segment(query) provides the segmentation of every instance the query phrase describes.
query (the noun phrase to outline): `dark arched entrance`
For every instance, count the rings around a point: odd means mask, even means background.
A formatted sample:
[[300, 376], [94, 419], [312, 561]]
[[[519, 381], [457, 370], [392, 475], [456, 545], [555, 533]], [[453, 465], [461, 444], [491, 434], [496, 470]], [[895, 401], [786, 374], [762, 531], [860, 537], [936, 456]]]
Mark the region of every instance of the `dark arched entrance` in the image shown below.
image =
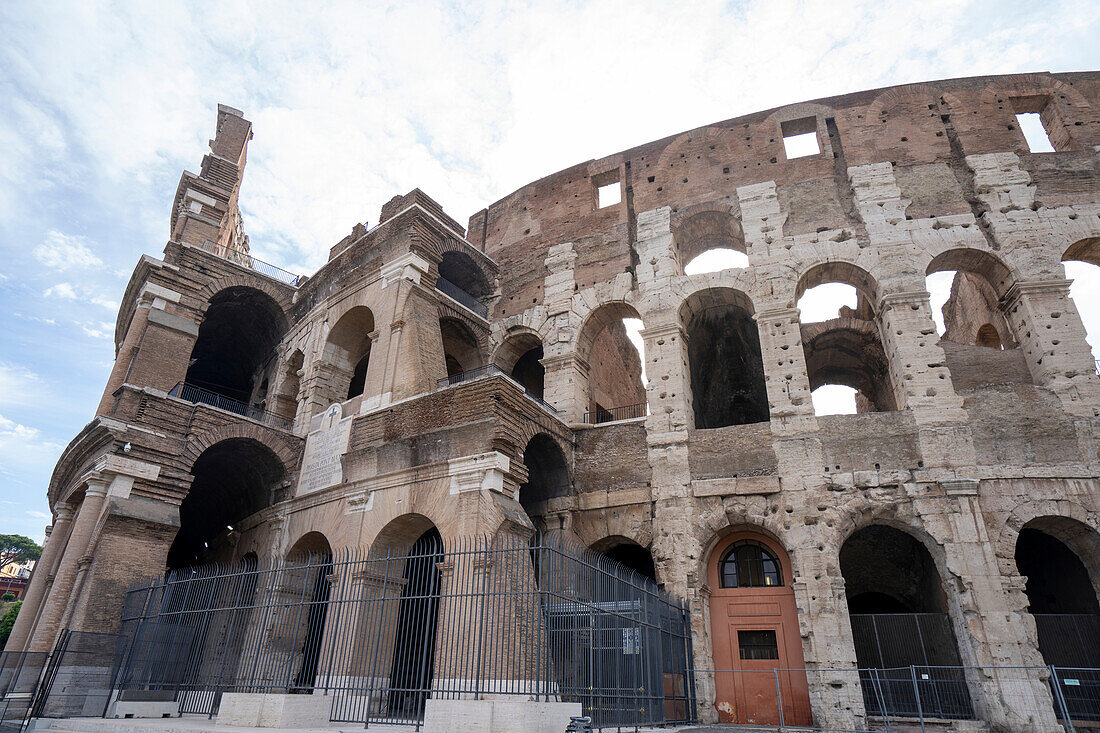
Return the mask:
[[190, 490], [180, 507], [180, 528], [168, 554], [167, 567], [176, 568], [227, 558], [232, 549], [230, 538], [237, 532], [240, 521], [271, 504], [273, 491], [283, 481], [285, 472], [282, 462], [272, 450], [256, 440], [245, 438], [233, 438], [218, 442], [205, 450], [194, 463], [191, 472], [194, 477]]
[[191, 353], [186, 382], [224, 397], [251, 405], [267, 404], [266, 386], [273, 376], [275, 361], [275, 347], [286, 331], [287, 321], [279, 305], [267, 294], [249, 287], [232, 287], [220, 291], [211, 298]]
[[395, 631], [393, 656], [390, 676], [389, 707], [392, 718], [420, 720], [434, 675], [435, 645], [438, 621], [442, 576], [439, 565], [444, 559], [442, 539], [437, 529], [433, 526], [414, 542], [404, 563], [403, 583]]
[[551, 528], [545, 526], [545, 517], [549, 510], [548, 503], [553, 499], [566, 496], [570, 493], [572, 485], [569, 469], [565, 456], [556, 442], [548, 435], [541, 433], [532, 438], [525, 449], [523, 461], [528, 470], [528, 481], [520, 486], [519, 501], [537, 529], [544, 531]]
[[[947, 598], [935, 562], [925, 546], [909, 534], [889, 526], [873, 525], [852, 533], [840, 550], [840, 561], [865, 705], [869, 714], [880, 715], [885, 711], [891, 715], [964, 719], [972, 717], [972, 708], [954, 631], [948, 614]], [[914, 691], [910, 667], [917, 668], [919, 703]]]
[[288, 572], [298, 576], [296, 583], [308, 597], [304, 619], [299, 615], [301, 644], [299, 653], [300, 663], [290, 692], [308, 694], [312, 693], [316, 679], [321, 653], [331, 588], [332, 550], [327, 539], [320, 532], [309, 532], [298, 540], [288, 554]]

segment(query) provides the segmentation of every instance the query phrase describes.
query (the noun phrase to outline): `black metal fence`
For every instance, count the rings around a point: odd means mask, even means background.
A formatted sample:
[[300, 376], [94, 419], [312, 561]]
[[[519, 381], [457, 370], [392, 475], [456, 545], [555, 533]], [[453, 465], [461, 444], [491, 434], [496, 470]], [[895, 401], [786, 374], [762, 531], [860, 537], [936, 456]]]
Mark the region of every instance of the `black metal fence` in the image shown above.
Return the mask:
[[483, 303], [457, 285], [442, 277], [438, 277], [436, 283], [436, 289], [438, 290], [484, 319], [488, 320], [488, 306]]
[[117, 634], [73, 631], [62, 632], [47, 662], [31, 708], [31, 718], [95, 717], [104, 715], [111, 700], [112, 686], [117, 670], [121, 637]]
[[256, 258], [248, 253], [222, 246], [209, 240], [204, 240], [201, 249], [220, 257], [236, 263], [283, 283], [297, 287], [308, 278], [303, 275], [298, 275]]
[[285, 417], [225, 396], [193, 384], [185, 382], [179, 382], [169, 391], [169, 395], [194, 403], [207, 405], [255, 420], [276, 428], [289, 431], [293, 426], [293, 419]]
[[646, 402], [632, 405], [610, 408], [602, 408], [584, 413], [583, 422], [589, 424], [596, 424], [644, 417], [648, 416], [648, 406]]
[[525, 386], [521, 384], [495, 364], [487, 365], [445, 377], [437, 380], [437, 389], [443, 389], [490, 376], [504, 376], [519, 388], [523, 389], [526, 396], [537, 403], [551, 414], [557, 416], [561, 414], [559, 410]]
[[331, 721], [413, 723], [422, 720], [426, 700], [519, 696], [533, 700], [578, 702], [598, 727], [692, 721], [695, 711], [689, 615], [684, 605], [660, 591], [653, 581], [606, 557], [550, 536], [531, 544], [516, 537], [468, 538], [448, 545], [428, 533], [411, 546], [393, 551], [293, 557], [278, 561], [179, 569], [127, 593], [122, 628], [124, 643], [115, 687], [122, 699], [157, 693], [179, 702], [181, 713], [215, 714], [224, 692], [322, 693], [331, 697]]

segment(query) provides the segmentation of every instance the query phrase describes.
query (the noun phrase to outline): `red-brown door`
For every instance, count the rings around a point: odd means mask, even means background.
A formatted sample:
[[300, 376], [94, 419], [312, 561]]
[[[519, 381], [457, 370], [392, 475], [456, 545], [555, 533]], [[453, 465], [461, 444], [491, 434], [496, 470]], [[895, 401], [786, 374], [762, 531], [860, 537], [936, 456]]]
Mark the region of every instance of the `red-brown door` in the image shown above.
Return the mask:
[[782, 723], [806, 726], [812, 722], [793, 590], [790, 586], [791, 573], [789, 560], [780, 546], [769, 538], [749, 533], [739, 533], [726, 538], [716, 546], [708, 566], [708, 578], [712, 593], [710, 601], [715, 670], [716, 706], [721, 722], [764, 725], [780, 725], [779, 699], [782, 698]]

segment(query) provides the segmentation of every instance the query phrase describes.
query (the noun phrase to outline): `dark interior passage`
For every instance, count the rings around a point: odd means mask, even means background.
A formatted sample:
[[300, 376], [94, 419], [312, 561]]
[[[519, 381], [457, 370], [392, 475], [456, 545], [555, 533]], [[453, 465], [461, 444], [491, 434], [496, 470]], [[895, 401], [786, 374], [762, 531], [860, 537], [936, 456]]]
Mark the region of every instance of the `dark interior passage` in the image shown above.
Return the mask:
[[1025, 591], [1029, 602], [1029, 610], [1035, 619], [1039, 650], [1047, 664], [1063, 667], [1100, 667], [1100, 604], [1086, 567], [1079, 556], [1059, 539], [1039, 529], [1026, 527], [1020, 531], [1016, 546], [1015, 556], [1018, 571], [1026, 577]]
[[[220, 291], [211, 299], [192, 351], [186, 378], [187, 382], [237, 401], [250, 403], [255, 387], [263, 377], [263, 372], [274, 356], [274, 349], [286, 330], [286, 319], [277, 303], [264, 293], [247, 287], [233, 287]], [[256, 402], [263, 400], [266, 395], [256, 395]]]
[[217, 559], [226, 547], [230, 534], [240, 521], [271, 504], [273, 491], [284, 478], [284, 469], [280, 460], [270, 449], [255, 440], [235, 438], [219, 442], [202, 453], [191, 468], [194, 479], [187, 495], [180, 507], [180, 528], [168, 555], [168, 568], [177, 568]]
[[695, 427], [702, 429], [761, 422], [769, 420], [769, 411], [758, 330], [755, 321], [745, 308], [732, 304], [716, 304], [694, 312], [687, 324], [688, 349]]
[[603, 554], [645, 577], [656, 582], [656, 575], [654, 561], [652, 555], [648, 549], [632, 542], [623, 542], [604, 550]]
[[390, 680], [389, 703], [391, 716], [418, 719], [422, 714], [434, 674], [435, 644], [437, 629], [442, 576], [438, 566], [444, 559], [442, 539], [437, 529], [433, 527], [423, 534], [410, 548], [403, 575], [404, 586], [402, 591], [395, 633], [395, 643]]
[[571, 491], [572, 483], [568, 465], [564, 455], [555, 441], [546, 434], [538, 434], [530, 440], [524, 452], [524, 463], [528, 470], [528, 481], [520, 486], [519, 499], [521, 505], [538, 528], [545, 529], [542, 525], [542, 519], [546, 511], [546, 502], [551, 499], [566, 496]]
[[511, 372], [511, 376], [525, 388], [532, 395], [541, 399], [544, 395], [545, 369], [541, 362], [544, 355], [543, 347], [539, 345], [524, 353], [516, 362]]

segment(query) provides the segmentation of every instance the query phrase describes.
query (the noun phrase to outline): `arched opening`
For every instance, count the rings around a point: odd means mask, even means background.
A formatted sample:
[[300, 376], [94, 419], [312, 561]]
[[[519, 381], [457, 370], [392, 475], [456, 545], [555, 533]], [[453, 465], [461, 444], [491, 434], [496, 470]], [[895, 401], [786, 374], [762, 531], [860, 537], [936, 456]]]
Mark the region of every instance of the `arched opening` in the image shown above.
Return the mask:
[[[884, 525], [871, 525], [852, 534], [840, 548], [840, 562], [865, 704], [869, 714], [882, 715], [884, 711], [890, 715], [909, 716], [918, 714], [918, 700], [912, 686], [894, 685], [894, 678], [909, 680], [911, 664], [919, 669], [919, 705], [925, 717], [971, 718], [972, 710], [964, 676], [958, 668], [961, 663], [956, 639], [948, 613], [947, 598], [933, 558], [924, 545], [908, 533]], [[880, 694], [886, 688], [890, 694]]]
[[724, 287], [695, 292], [681, 305], [680, 318], [686, 332], [692, 401], [696, 429], [705, 429], [768, 421], [769, 411], [759, 337], [751, 301], [742, 293]]
[[816, 416], [896, 410], [896, 402], [890, 380], [888, 364], [876, 321], [875, 303], [878, 297], [878, 285], [866, 270], [845, 262], [828, 262], [813, 267], [801, 277], [795, 289], [800, 316], [801, 337]]
[[484, 273], [469, 254], [461, 252], [449, 251], [444, 253], [438, 268], [439, 275], [436, 282], [437, 289], [483, 317], [487, 317], [487, 309], [485, 302], [492, 294], [492, 288]]
[[301, 376], [304, 365], [304, 353], [297, 348], [286, 362], [283, 368], [282, 381], [277, 393], [274, 406], [276, 413], [290, 420], [294, 419], [297, 414], [299, 394], [301, 390]]
[[985, 323], [979, 328], [977, 332], [975, 345], [990, 348], [1004, 349], [1000, 334], [991, 323]]
[[482, 353], [477, 338], [469, 328], [459, 320], [452, 318], [443, 318], [439, 321], [448, 378], [453, 377], [464, 372], [476, 369], [484, 365]]
[[497, 366], [524, 387], [527, 392], [540, 399], [544, 396], [545, 369], [541, 363], [544, 353], [541, 341], [536, 334], [529, 332], [520, 332], [508, 336], [497, 350], [495, 361]]
[[587, 387], [584, 422], [599, 423], [646, 416], [645, 380], [643, 367], [644, 359], [639, 332], [642, 326], [637, 312], [633, 307], [621, 302], [603, 304], [589, 315], [580, 330], [577, 349], [579, 359], [587, 368]]
[[714, 670], [729, 670], [715, 673], [716, 705], [720, 722], [752, 725], [811, 725], [808, 688], [794, 593], [790, 560], [780, 544], [758, 532], [742, 531], [729, 535], [718, 542], [710, 554], [707, 569]]
[[322, 410], [332, 403], [342, 402], [364, 394], [372, 344], [372, 336], [375, 329], [375, 319], [370, 309], [364, 306], [356, 306], [345, 313], [330, 330], [323, 351], [319, 368], [328, 372], [329, 379], [322, 382], [319, 405]]
[[292, 547], [288, 555], [288, 575], [296, 576], [294, 585], [309, 595], [304, 614], [297, 614], [300, 627], [298, 636], [301, 640], [299, 655], [300, 662], [290, 692], [312, 693], [316, 680], [321, 653], [331, 588], [332, 558], [332, 549], [326, 537], [319, 532], [309, 532], [301, 537]]
[[612, 536], [592, 544], [592, 549], [618, 562], [642, 576], [656, 582], [656, 574], [654, 560], [649, 549], [625, 537], [617, 536]]
[[390, 675], [388, 702], [391, 717], [413, 720], [421, 720], [434, 675], [435, 647], [442, 580], [440, 565], [444, 559], [443, 543], [438, 530], [434, 526], [423, 533], [412, 545], [404, 562], [400, 600], [395, 627], [395, 640]]
[[748, 266], [747, 250], [741, 225], [728, 210], [711, 210], [699, 212], [675, 222], [672, 229], [674, 249], [682, 272], [686, 274], [698, 274]]
[[[1002, 349], [1015, 348], [1018, 344], [1001, 304], [1001, 299], [1011, 284], [1011, 274], [1007, 267], [991, 254], [978, 250], [960, 248], [946, 251], [933, 259], [926, 269], [926, 287], [929, 293], [933, 318], [938, 332], [943, 340], [965, 345], [985, 346]], [[986, 328], [983, 337], [978, 335], [987, 326], [997, 333], [996, 341], [990, 334], [990, 329]]]
[[243, 438], [233, 438], [219, 442], [208, 448], [198, 457], [191, 470], [193, 478], [190, 490], [180, 507], [180, 528], [168, 554], [167, 567], [176, 568], [227, 558], [239, 533], [240, 521], [271, 505], [273, 492], [284, 479], [285, 470], [279, 458], [270, 448], [255, 440]]
[[552, 500], [567, 496], [572, 493], [572, 481], [568, 464], [565, 456], [555, 440], [548, 435], [541, 433], [534, 436], [525, 447], [523, 460], [528, 472], [528, 479], [519, 487], [519, 502], [532, 521], [536, 528], [542, 531], [549, 529], [546, 525], [547, 514], [553, 511]]
[[1067, 278], [1071, 280], [1070, 293], [1080, 315], [1093, 356], [1100, 372], [1100, 237], [1084, 239], [1072, 245], [1067, 249], [1062, 258]]
[[[1099, 539], [1094, 530], [1073, 520], [1051, 517], [1032, 521], [1020, 531], [1015, 548], [1015, 560], [1020, 574], [1026, 577], [1025, 590], [1037, 628], [1039, 650], [1047, 664], [1063, 667], [1100, 667], [1100, 605], [1097, 598], [1097, 587], [1081, 556], [1065, 543], [1064, 538], [1081, 551], [1096, 550]], [[1096, 554], [1088, 556], [1095, 571]]]
[[198, 388], [247, 405], [259, 405], [267, 400], [265, 384], [271, 379], [275, 361], [275, 348], [287, 329], [287, 322], [280, 306], [267, 294], [249, 287], [231, 287], [220, 291], [211, 298], [192, 350], [185, 381]]

